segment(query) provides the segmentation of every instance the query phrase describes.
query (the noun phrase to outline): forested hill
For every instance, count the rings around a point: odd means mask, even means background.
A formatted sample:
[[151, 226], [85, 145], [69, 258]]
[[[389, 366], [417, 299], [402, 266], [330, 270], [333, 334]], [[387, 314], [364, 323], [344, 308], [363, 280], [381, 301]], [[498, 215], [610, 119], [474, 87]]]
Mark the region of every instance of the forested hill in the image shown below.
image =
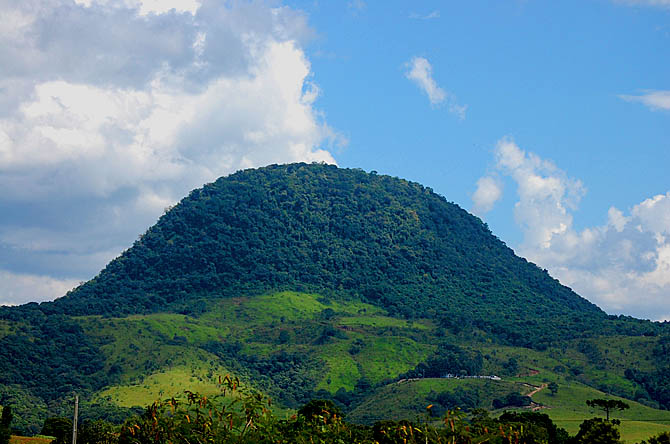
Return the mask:
[[41, 312], [52, 313], [117, 315], [169, 311], [197, 314], [213, 299], [283, 290], [310, 291], [334, 298], [358, 298], [384, 308], [396, 317], [439, 319], [446, 327], [472, 324], [522, 346], [524, 341], [545, 342], [558, 332], [563, 335], [595, 327], [607, 315], [531, 263], [517, 256], [489, 231], [488, 227], [479, 219], [420, 184], [396, 178], [322, 164], [292, 164], [240, 171], [193, 191], [166, 214], [118, 258], [112, 261], [98, 276], [53, 303], [41, 304]]
[[[562, 386], [558, 396], [543, 401], [556, 407], [556, 415], [573, 414], [575, 394], [587, 389], [595, 398], [610, 392], [655, 407], [670, 408], [668, 345], [670, 324], [610, 316], [507, 248], [482, 221], [423, 186], [397, 178], [321, 164], [291, 164], [238, 172], [190, 193], [96, 277], [54, 302], [0, 308], [0, 404], [11, 403], [19, 429], [37, 434], [47, 415], [71, 413], [68, 399], [77, 391], [90, 418], [123, 418], [131, 407], [148, 404], [159, 397], [182, 396], [181, 389], [195, 383], [210, 396], [217, 396], [216, 375], [237, 374], [246, 385], [273, 396], [281, 407], [296, 409], [311, 399], [334, 399], [357, 421], [373, 423], [381, 412], [396, 419], [424, 414], [426, 405], [469, 408], [517, 405], [530, 385], [553, 381]], [[503, 376], [504, 380], [442, 378], [445, 374]]]

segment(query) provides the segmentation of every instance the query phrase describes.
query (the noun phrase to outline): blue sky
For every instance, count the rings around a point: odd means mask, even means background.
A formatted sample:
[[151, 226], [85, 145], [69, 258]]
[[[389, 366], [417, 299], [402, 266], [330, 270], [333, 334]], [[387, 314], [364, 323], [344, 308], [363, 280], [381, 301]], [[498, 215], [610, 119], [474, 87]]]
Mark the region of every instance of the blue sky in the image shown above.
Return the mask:
[[91, 278], [189, 190], [241, 168], [296, 161], [325, 161], [406, 178], [423, 184], [483, 218], [500, 239], [609, 312], [655, 319], [670, 319], [670, 45], [670, 0], [498, 1], [349, 1], [225, 2], [210, 0], [32, 0], [18, 3], [0, 1], [2, 14], [13, 19], [0, 27], [0, 57], [15, 62], [0, 69], [0, 205], [0, 303], [12, 304], [56, 298], [80, 281]]
[[[319, 102], [330, 124], [350, 137], [351, 145], [336, 156], [339, 164], [374, 169], [427, 183], [455, 202], [468, 207], [473, 184], [490, 167], [492, 150], [498, 138], [512, 136], [521, 146], [557, 163], [571, 175], [582, 179], [589, 190], [581, 204], [579, 223], [586, 225], [602, 223], [610, 205], [627, 208], [669, 188], [667, 168], [670, 163], [669, 113], [652, 112], [646, 107], [621, 100], [618, 96], [641, 94], [645, 90], [664, 90], [670, 80], [670, 13], [662, 8], [636, 7], [602, 1], [555, 2], [521, 1], [498, 2], [368, 2], [362, 10], [348, 10], [336, 2], [296, 2], [307, 10], [318, 35], [308, 47], [315, 79], [324, 92]], [[446, 105], [435, 109], [404, 76], [405, 64], [418, 55], [431, 62], [434, 80], [467, 108], [465, 119], [455, 118]], [[490, 217], [490, 224], [511, 241], [520, 241], [511, 218], [501, 214], [500, 220]], [[432, 19], [410, 19], [434, 13]]]

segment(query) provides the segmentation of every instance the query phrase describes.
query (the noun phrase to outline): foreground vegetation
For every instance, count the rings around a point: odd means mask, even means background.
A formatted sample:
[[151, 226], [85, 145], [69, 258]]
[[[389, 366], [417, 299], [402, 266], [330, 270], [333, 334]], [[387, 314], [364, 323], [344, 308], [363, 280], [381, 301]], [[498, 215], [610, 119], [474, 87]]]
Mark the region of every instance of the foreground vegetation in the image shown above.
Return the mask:
[[[621, 444], [618, 419], [591, 418], [582, 422], [576, 434], [571, 437], [566, 430], [556, 426], [547, 414], [530, 411], [514, 412], [506, 411], [496, 418], [483, 409], [475, 409], [468, 415], [457, 408], [436, 417], [433, 405], [428, 405], [424, 416], [413, 421], [380, 420], [369, 426], [345, 422], [342, 412], [331, 400], [312, 400], [300, 408], [296, 414], [282, 418], [273, 412], [271, 400], [258, 393], [241, 387], [238, 379], [227, 376], [220, 381], [221, 393], [211, 398], [187, 390], [182, 400], [171, 398], [153, 403], [141, 414], [128, 418], [120, 427], [101, 420], [83, 422], [78, 429], [78, 442], [82, 444], [159, 444], [170, 443], [271, 444], [289, 443], [394, 444], [468, 444], [472, 443], [559, 444]], [[11, 410], [8, 418], [7, 407], [3, 410], [3, 420], [0, 429], [0, 444], [45, 444], [53, 440], [53, 444], [65, 444], [71, 441], [72, 423], [68, 418], [53, 417], [46, 420], [41, 432], [54, 438], [39, 437], [30, 439], [15, 436], [10, 441], [6, 431], [11, 421]], [[617, 400], [588, 400], [589, 405], [603, 409], [609, 418], [611, 412], [630, 408], [627, 404]], [[667, 444], [670, 440], [670, 432], [664, 432], [639, 442], [646, 444]]]

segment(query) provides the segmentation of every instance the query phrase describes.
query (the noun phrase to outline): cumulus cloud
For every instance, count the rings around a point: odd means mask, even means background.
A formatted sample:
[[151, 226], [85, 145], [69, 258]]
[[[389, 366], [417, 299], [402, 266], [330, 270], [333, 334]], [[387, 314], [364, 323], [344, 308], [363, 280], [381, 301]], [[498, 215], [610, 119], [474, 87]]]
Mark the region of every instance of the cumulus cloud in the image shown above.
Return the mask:
[[477, 182], [477, 186], [476, 190], [473, 194], [472, 198], [474, 205], [473, 210], [474, 214], [483, 215], [491, 210], [496, 202], [502, 197], [502, 184], [493, 177], [489, 176], [481, 177]]
[[0, 295], [0, 305], [17, 305], [29, 302], [34, 301], [34, 294], [40, 294], [51, 299], [61, 296], [78, 284], [78, 282], [71, 280], [60, 280], [47, 276], [43, 276], [27, 274], [15, 274], [0, 270], [0, 282], [3, 282], [3, 291]]
[[646, 318], [658, 320], [670, 313], [670, 216], [670, 192], [646, 200], [634, 206], [626, 217], [621, 210], [612, 207], [608, 213], [609, 217], [607, 225], [585, 229], [579, 233], [572, 229], [561, 236], [557, 236], [547, 248], [541, 249], [528, 247], [526, 251], [540, 263], [546, 264], [560, 280], [611, 312], [623, 312]]
[[438, 85], [433, 78], [432, 73], [432, 67], [430, 63], [426, 58], [420, 57], [415, 57], [405, 65], [407, 69], [405, 76], [419, 87], [427, 96], [432, 106], [437, 106], [447, 102], [449, 111], [457, 116], [461, 119], [465, 119], [465, 114], [467, 107], [459, 105], [452, 96]]
[[565, 233], [572, 224], [572, 216], [570, 211], [576, 207], [584, 192], [584, 187], [580, 181], [569, 178], [551, 162], [542, 159], [532, 153], [528, 153], [520, 148], [510, 139], [505, 138], [498, 142], [495, 152], [497, 169], [503, 174], [509, 176], [516, 182], [519, 199], [514, 208], [515, 219], [524, 231], [527, 242], [533, 245], [549, 245], [553, 236], [558, 234]]
[[585, 190], [580, 181], [572, 178], [552, 163], [522, 149], [510, 139], [502, 139], [495, 148], [496, 172], [511, 179], [517, 187], [518, 200], [515, 205], [515, 217], [524, 234], [524, 239], [517, 249], [518, 253], [550, 271], [552, 275], [610, 313], [625, 313], [657, 321], [670, 314], [670, 191], [647, 199], [631, 208], [627, 213], [615, 207], [608, 209], [605, 225], [576, 230], [573, 225], [573, 215]]
[[[631, 102], [638, 102], [654, 110], [670, 110], [670, 91], [664, 91], [650, 91], [640, 95], [620, 95], [619, 97], [624, 100]], [[668, 4], [670, 5], [670, 0]]]
[[33, 300], [53, 299], [58, 285], [45, 285], [48, 281], [69, 283], [89, 278], [152, 224], [167, 206], [174, 203], [193, 188], [242, 168], [297, 161], [335, 162], [328, 149], [343, 139], [325, 122], [314, 104], [320, 94], [301, 44], [312, 35], [301, 12], [264, 2], [177, 1], [31, 0], [16, 2], [0, 0], [0, 8], [14, 19], [0, 25], [0, 58], [14, 62], [0, 66], [0, 208], [0, 300], [6, 303], [25, 302], [24, 295], [34, 291]]

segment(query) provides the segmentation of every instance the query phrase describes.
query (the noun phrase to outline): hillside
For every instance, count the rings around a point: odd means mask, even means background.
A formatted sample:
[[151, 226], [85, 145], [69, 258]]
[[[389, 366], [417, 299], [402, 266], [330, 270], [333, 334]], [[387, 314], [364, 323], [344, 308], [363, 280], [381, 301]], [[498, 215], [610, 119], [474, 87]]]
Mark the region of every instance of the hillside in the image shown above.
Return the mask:
[[391, 315], [407, 318], [445, 318], [445, 323], [463, 318], [521, 345], [531, 345], [590, 329], [606, 316], [601, 310], [556, 281], [544, 271], [518, 257], [489, 231], [480, 220], [421, 185], [400, 179], [325, 165], [297, 164], [242, 171], [195, 190], [161, 218], [135, 244], [93, 279], [52, 304], [42, 304], [44, 313], [119, 315], [159, 312], [167, 309], [195, 315], [214, 299], [282, 290], [314, 292], [339, 299], [354, 298], [385, 308]]
[[[369, 422], [375, 410], [407, 415], [433, 403], [444, 409], [455, 406], [491, 408], [512, 393], [524, 394], [521, 382], [537, 385], [557, 380], [563, 388], [584, 387], [637, 400], [652, 407], [670, 408], [667, 353], [669, 325], [610, 316], [519, 256], [493, 235], [482, 221], [422, 185], [395, 178], [319, 164], [292, 164], [238, 172], [194, 191], [162, 216], [138, 241], [91, 280], [54, 302], [0, 309], [0, 402], [16, 403], [17, 422], [28, 431], [48, 414], [68, 412], [67, 398], [77, 390], [90, 417], [121, 418], [130, 407], [145, 405], [155, 399], [179, 394], [185, 387], [216, 394], [216, 376], [230, 372], [279, 401], [278, 409], [298, 407], [313, 397], [333, 397], [354, 418]], [[414, 385], [398, 386], [398, 380], [419, 378], [421, 387], [401, 409], [391, 395]], [[501, 375], [500, 383], [481, 381], [430, 379], [448, 373], [468, 375]]]

